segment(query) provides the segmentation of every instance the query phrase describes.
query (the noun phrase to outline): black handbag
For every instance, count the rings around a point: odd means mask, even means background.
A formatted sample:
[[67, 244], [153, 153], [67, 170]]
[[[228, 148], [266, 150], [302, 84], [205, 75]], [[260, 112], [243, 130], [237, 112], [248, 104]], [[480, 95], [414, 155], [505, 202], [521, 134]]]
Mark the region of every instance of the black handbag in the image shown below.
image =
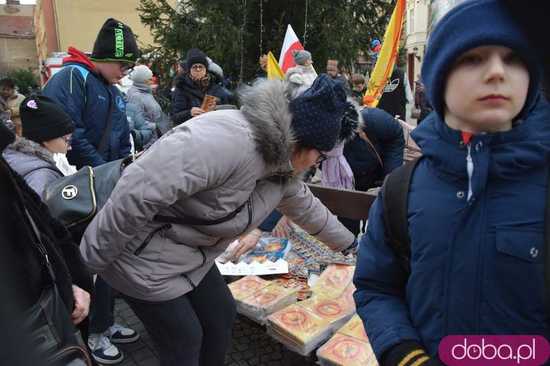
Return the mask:
[[[53, 216], [64, 224], [73, 233], [78, 232], [82, 234], [87, 225], [99, 210], [105, 204], [121, 175], [123, 168], [134, 160], [136, 156], [130, 156], [123, 159], [119, 159], [94, 168], [85, 166], [72, 175], [61, 178], [46, 187], [44, 200]], [[111, 92], [109, 90], [109, 106], [106, 125], [99, 144], [97, 148], [98, 152], [106, 153], [107, 148], [113, 125], [112, 117], [113, 103]]]
[[44, 200], [53, 216], [60, 221], [68, 228], [72, 228], [80, 224], [87, 225], [95, 215], [105, 204], [121, 176], [123, 169], [135, 159], [132, 155], [128, 157], [110, 162], [94, 168], [87, 166], [82, 168], [74, 174], [58, 179], [46, 187]]
[[91, 366], [92, 362], [80, 333], [76, 329], [72, 323], [70, 316], [59, 294], [55, 280], [55, 275], [46, 250], [41, 240], [40, 232], [30, 214], [26, 210], [26, 215], [33, 229], [37, 248], [42, 257], [51, 281], [49, 285], [43, 289], [38, 302], [24, 312], [22, 328], [27, 334], [33, 346], [32, 353], [44, 361], [43, 365], [60, 366]]
[[[44, 200], [53, 216], [73, 232], [80, 233], [77, 235], [82, 235], [86, 227], [96, 214], [105, 204], [121, 176], [123, 170], [136, 159], [138, 155], [110, 162], [94, 168], [86, 166], [72, 175], [60, 178], [46, 187]], [[155, 215], [153, 220], [157, 222], [186, 225], [206, 226], [219, 224], [231, 220], [248, 204], [250, 217], [250, 198], [234, 211], [224, 217], [213, 220], [208, 220], [197, 218], [180, 213], [177, 217]]]

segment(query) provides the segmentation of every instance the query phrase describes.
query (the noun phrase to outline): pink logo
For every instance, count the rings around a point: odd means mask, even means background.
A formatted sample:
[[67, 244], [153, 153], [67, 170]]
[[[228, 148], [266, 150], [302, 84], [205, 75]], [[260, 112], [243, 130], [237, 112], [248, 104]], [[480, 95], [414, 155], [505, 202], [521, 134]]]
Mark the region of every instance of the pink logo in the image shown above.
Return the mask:
[[439, 346], [439, 357], [443, 363], [449, 366], [539, 366], [544, 364], [550, 357], [550, 344], [543, 336], [517, 335], [454, 335], [443, 338]]
[[28, 101], [26, 105], [28, 105], [26, 106], [32, 109], [38, 109], [38, 108], [37, 104], [35, 100], [32, 99]]

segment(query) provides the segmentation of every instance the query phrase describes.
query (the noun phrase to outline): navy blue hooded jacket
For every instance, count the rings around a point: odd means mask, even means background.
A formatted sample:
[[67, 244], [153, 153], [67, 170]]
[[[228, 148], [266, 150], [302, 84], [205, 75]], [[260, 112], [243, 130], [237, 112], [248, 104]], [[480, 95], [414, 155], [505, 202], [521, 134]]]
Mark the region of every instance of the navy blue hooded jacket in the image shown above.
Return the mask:
[[[95, 71], [93, 63], [81, 52], [71, 47], [69, 51], [70, 57], [64, 59], [64, 66], [60, 71], [53, 75], [44, 88], [43, 93], [57, 102], [67, 112], [74, 122], [75, 126], [71, 144], [72, 148], [67, 155], [69, 162], [79, 168], [86, 165], [94, 167], [129, 155], [131, 149], [129, 126], [125, 113], [126, 104], [121, 93], [116, 86], [110, 84]], [[105, 151], [97, 151], [108, 121], [109, 103], [112, 103], [112, 130]]]
[[347, 142], [344, 148], [344, 155], [350, 166], [356, 179], [358, 179], [363, 176], [369, 176], [373, 182], [378, 180], [382, 180], [384, 176], [403, 164], [403, 152], [405, 143], [402, 128], [398, 121], [393, 118], [389, 113], [377, 108], [365, 108], [361, 112], [364, 123], [363, 130], [380, 156], [383, 165], [382, 167], [372, 147], [367, 142], [357, 135], [351, 141]]
[[[522, 334], [550, 336], [549, 314], [544, 313], [544, 272], [543, 263], [545, 200], [549, 177], [550, 149], [550, 105], [541, 99], [525, 120], [506, 132], [475, 135], [467, 146], [463, 144], [460, 132], [449, 128], [434, 112], [413, 132], [413, 137], [421, 148], [424, 156], [415, 169], [410, 187], [408, 205], [409, 234], [411, 241], [411, 274], [407, 277], [386, 240], [382, 199], [378, 198], [371, 209], [367, 234], [361, 240], [354, 282], [358, 290], [354, 295], [359, 315], [363, 320], [375, 353], [380, 360], [385, 351], [406, 340], [420, 342], [431, 356], [436, 356], [439, 343], [444, 336], [454, 334]], [[474, 165], [473, 174], [469, 179], [465, 160], [469, 148]], [[472, 194], [468, 200], [469, 182]]]

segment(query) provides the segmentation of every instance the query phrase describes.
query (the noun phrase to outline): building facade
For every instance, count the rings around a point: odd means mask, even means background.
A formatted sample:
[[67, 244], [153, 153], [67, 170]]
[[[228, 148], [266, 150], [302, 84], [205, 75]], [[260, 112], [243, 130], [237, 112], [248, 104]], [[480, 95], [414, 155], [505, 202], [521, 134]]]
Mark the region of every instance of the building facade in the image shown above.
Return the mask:
[[407, 55], [407, 73], [411, 87], [414, 88], [414, 81], [420, 80], [420, 72], [425, 51], [429, 24], [430, 6], [431, 0], [408, 0], [407, 5], [406, 22], [404, 31], [405, 35], [405, 47]]
[[[34, 20], [36, 35], [36, 47], [40, 64], [44, 65], [48, 57], [57, 52], [65, 52], [69, 46], [73, 46], [85, 52], [91, 52], [97, 34], [105, 20], [111, 17], [121, 21], [130, 26], [137, 37], [140, 48], [154, 43], [149, 29], [141, 23], [137, 9], [141, 0], [37, 0]], [[174, 8], [177, 0], [167, 0]]]
[[35, 37], [33, 29], [33, 19], [34, 5], [21, 5], [18, 0], [9, 0], [4, 4], [0, 5], [0, 75], [3, 75], [12, 70], [19, 69], [30, 69], [34, 71], [38, 70], [38, 63], [35, 45]]

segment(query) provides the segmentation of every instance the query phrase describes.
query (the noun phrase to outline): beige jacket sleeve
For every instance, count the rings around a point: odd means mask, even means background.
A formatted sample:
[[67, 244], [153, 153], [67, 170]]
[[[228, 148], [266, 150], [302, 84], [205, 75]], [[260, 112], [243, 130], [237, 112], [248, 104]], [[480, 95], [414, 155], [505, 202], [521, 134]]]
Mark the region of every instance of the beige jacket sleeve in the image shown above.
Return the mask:
[[336, 251], [344, 250], [354, 242], [355, 236], [344, 226], [337, 219], [311, 192], [305, 183], [297, 181], [289, 185], [281, 202], [278, 207], [281, 212], [306, 231]]
[[230, 156], [235, 148], [222, 140], [207, 134], [192, 134], [188, 127], [183, 126], [175, 132], [165, 137], [125, 170], [106, 204], [89, 225], [83, 237], [80, 247], [85, 262], [93, 272], [99, 273], [106, 269], [120, 254], [136, 235], [137, 228], [141, 228], [153, 221], [153, 217], [161, 210], [198, 192], [221, 184], [234, 169], [237, 159], [220, 164], [219, 156]]

